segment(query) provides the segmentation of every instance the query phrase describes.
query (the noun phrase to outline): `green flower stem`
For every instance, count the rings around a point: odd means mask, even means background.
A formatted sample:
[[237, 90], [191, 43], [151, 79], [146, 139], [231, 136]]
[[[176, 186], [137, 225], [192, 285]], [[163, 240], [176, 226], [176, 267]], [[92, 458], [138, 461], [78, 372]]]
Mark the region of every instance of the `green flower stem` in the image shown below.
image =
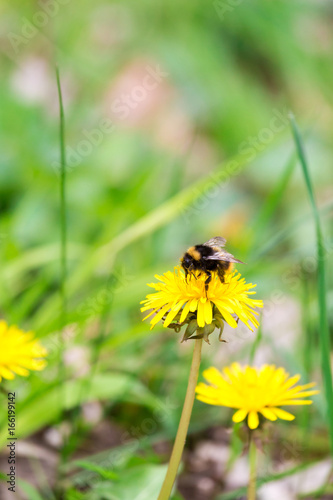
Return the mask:
[[252, 435], [250, 437], [249, 454], [250, 470], [250, 474], [248, 490], [248, 500], [255, 500], [256, 498], [256, 487], [257, 465], [257, 449], [254, 441]]
[[166, 476], [157, 500], [168, 500], [170, 496], [174, 482], [176, 477], [183, 451], [187, 434], [189, 424], [195, 397], [195, 390], [197, 383], [201, 357], [201, 352], [203, 339], [197, 339], [195, 342], [193, 355], [186, 394], [182, 412], [178, 429]]

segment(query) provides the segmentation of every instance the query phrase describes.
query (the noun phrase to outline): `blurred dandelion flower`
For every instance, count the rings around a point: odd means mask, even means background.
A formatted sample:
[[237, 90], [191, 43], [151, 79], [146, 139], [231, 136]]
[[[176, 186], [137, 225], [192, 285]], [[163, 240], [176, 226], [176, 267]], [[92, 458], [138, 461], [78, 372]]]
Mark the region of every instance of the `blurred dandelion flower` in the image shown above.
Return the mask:
[[0, 382], [3, 378], [11, 380], [15, 378], [15, 374], [23, 376], [27, 376], [30, 370], [41, 370], [45, 367], [46, 363], [44, 359], [47, 353], [46, 349], [40, 344], [38, 340], [34, 339], [34, 334], [31, 332], [24, 332], [15, 326], [8, 326], [4, 320], [0, 320]]
[[[151, 310], [144, 319], [154, 315], [150, 321], [152, 329], [160, 320], [163, 320], [163, 326], [172, 328], [181, 327], [185, 322], [189, 324], [185, 338], [203, 338], [207, 339], [209, 334], [216, 328], [223, 329], [224, 321], [234, 328], [237, 328], [237, 317], [242, 321], [252, 330], [251, 322], [254, 327], [258, 326], [257, 313], [253, 308], [258, 307], [263, 307], [263, 302], [249, 297], [255, 291], [251, 291], [256, 285], [246, 282], [237, 271], [226, 273], [223, 284], [214, 272], [206, 293], [205, 286], [206, 276], [198, 272], [186, 278], [178, 265], [173, 272], [169, 271], [160, 276], [154, 275], [161, 282], [147, 285], [155, 289], [155, 293], [148, 294], [145, 300], [141, 302], [144, 306], [141, 311]], [[196, 337], [192, 336], [193, 332], [197, 332]]]
[[315, 382], [304, 385], [295, 385], [300, 379], [300, 374], [290, 377], [283, 367], [277, 368], [273, 365], [264, 365], [260, 369], [248, 366], [242, 367], [237, 363], [233, 363], [230, 367], [225, 367], [222, 373], [213, 367], [204, 371], [203, 375], [210, 385], [199, 383], [196, 388], [197, 399], [208, 404], [233, 408], [237, 409], [232, 418], [234, 422], [242, 422], [247, 416], [247, 424], [250, 429], [256, 429], [259, 424], [259, 414], [269, 420], [274, 421], [278, 419], [291, 420], [295, 418], [292, 414], [278, 407], [285, 405], [310, 405], [313, 401], [301, 399], [318, 393], [318, 390], [307, 390], [315, 386]]

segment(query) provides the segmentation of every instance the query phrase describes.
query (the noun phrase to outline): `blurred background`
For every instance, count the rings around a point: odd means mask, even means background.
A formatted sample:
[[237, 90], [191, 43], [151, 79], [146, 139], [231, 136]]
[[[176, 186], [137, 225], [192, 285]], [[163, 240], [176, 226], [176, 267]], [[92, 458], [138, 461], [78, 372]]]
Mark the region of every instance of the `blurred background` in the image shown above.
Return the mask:
[[[18, 471], [18, 499], [80, 499], [155, 500], [160, 487], [178, 423], [185, 392], [193, 343], [180, 343], [181, 334], [142, 322], [140, 306], [155, 276], [173, 268], [186, 248], [220, 234], [228, 239], [228, 250], [247, 264], [239, 270], [249, 282], [257, 283], [257, 296], [265, 302], [260, 332], [225, 327], [224, 344], [213, 333], [210, 345], [204, 345], [202, 368], [214, 365], [220, 368], [234, 361], [276, 364], [302, 376], [302, 381], [315, 380], [321, 391], [311, 407], [296, 407], [296, 421], [267, 424], [259, 474], [264, 480], [258, 494], [260, 499], [332, 498], [326, 405], [321, 377], [318, 316], [316, 239], [311, 208], [289, 125], [288, 113], [293, 111], [301, 131], [323, 226], [329, 319], [333, 325], [332, 227], [333, 73], [333, 4], [329, 1], [233, 0], [165, 2], [44, 0], [26, 2], [13, 1], [0, 4], [0, 63], [2, 82], [0, 93], [0, 256], [1, 260], [0, 313], [7, 322], [35, 332], [49, 351], [48, 368], [25, 379], [17, 377], [9, 386], [17, 393]], [[249, 472], [240, 429], [232, 431], [231, 410], [207, 406], [196, 401], [175, 499], [201, 500], [243, 498]], [[67, 167], [66, 176], [68, 241], [67, 318], [63, 329], [60, 311], [60, 179], [59, 108], [54, 65], [58, 64], [64, 100]], [[11, 498], [6, 486], [6, 451], [1, 458], [2, 498]], [[6, 414], [0, 417], [1, 443], [6, 439]]]

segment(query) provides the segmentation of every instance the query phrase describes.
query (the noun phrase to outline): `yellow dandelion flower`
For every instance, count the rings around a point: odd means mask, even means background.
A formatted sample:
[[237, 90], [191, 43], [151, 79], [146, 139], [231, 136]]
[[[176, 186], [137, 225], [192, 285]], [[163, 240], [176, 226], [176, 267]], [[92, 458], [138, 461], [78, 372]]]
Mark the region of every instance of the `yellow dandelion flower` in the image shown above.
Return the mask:
[[163, 326], [168, 327], [176, 318], [182, 325], [188, 316], [194, 314], [198, 327], [202, 328], [213, 323], [217, 315], [235, 329], [237, 325], [237, 317], [242, 321], [252, 330], [251, 322], [254, 327], [258, 326], [257, 313], [253, 308], [258, 307], [263, 307], [263, 302], [249, 297], [255, 291], [251, 291], [256, 285], [246, 282], [237, 271], [226, 273], [224, 284], [214, 272], [206, 293], [205, 286], [206, 275], [198, 273], [190, 276], [186, 279], [181, 269], [178, 265], [173, 272], [169, 271], [160, 276], [154, 275], [161, 282], [147, 285], [155, 289], [155, 293], [148, 294], [145, 300], [141, 302], [143, 306], [140, 311], [151, 311], [144, 319], [154, 315], [150, 322], [152, 328], [163, 318]]
[[233, 408], [237, 409], [232, 418], [234, 422], [242, 422], [247, 416], [247, 424], [250, 429], [256, 429], [259, 424], [259, 414], [269, 420], [274, 421], [278, 419], [292, 420], [296, 417], [279, 407], [286, 405], [310, 405], [313, 401], [301, 399], [318, 393], [318, 390], [308, 390], [315, 386], [315, 382], [303, 385], [295, 385], [300, 379], [300, 374], [290, 377], [283, 367], [277, 368], [273, 365], [264, 365], [260, 369], [248, 366], [242, 367], [236, 362], [229, 367], [224, 368], [222, 373], [213, 367], [204, 371], [203, 375], [210, 385], [199, 383], [196, 389], [197, 399], [208, 404]]
[[23, 376], [27, 376], [30, 370], [41, 370], [45, 367], [46, 363], [43, 359], [47, 353], [46, 349], [40, 344], [38, 340], [34, 339], [34, 334], [31, 332], [24, 332], [15, 326], [8, 326], [4, 320], [0, 320], [0, 382], [3, 378], [11, 380], [15, 378], [15, 374]]

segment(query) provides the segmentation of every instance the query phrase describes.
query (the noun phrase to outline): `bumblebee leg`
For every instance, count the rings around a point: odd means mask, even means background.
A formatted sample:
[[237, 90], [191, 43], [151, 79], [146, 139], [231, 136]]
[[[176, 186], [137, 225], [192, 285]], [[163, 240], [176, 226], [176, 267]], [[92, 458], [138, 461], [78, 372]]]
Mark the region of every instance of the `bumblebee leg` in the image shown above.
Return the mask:
[[209, 283], [211, 282], [212, 276], [210, 271], [206, 271], [207, 275], [208, 275], [205, 281], [205, 289], [207, 293]]
[[193, 271], [193, 268], [191, 267], [187, 268], [189, 269], [185, 269], [185, 278], [187, 284], [193, 275], [195, 278], [195, 275]]
[[195, 269], [191, 266], [189, 269], [189, 273], [191, 278], [194, 277], [192, 278], [197, 279], [197, 277], [195, 273]]
[[195, 277], [193, 278], [197, 280], [200, 275], [200, 274], [197, 276], [194, 271], [193, 269], [192, 276]]
[[221, 282], [223, 283], [225, 282], [224, 277], [225, 271], [223, 267], [223, 266], [218, 265], [217, 270], [218, 276]]

